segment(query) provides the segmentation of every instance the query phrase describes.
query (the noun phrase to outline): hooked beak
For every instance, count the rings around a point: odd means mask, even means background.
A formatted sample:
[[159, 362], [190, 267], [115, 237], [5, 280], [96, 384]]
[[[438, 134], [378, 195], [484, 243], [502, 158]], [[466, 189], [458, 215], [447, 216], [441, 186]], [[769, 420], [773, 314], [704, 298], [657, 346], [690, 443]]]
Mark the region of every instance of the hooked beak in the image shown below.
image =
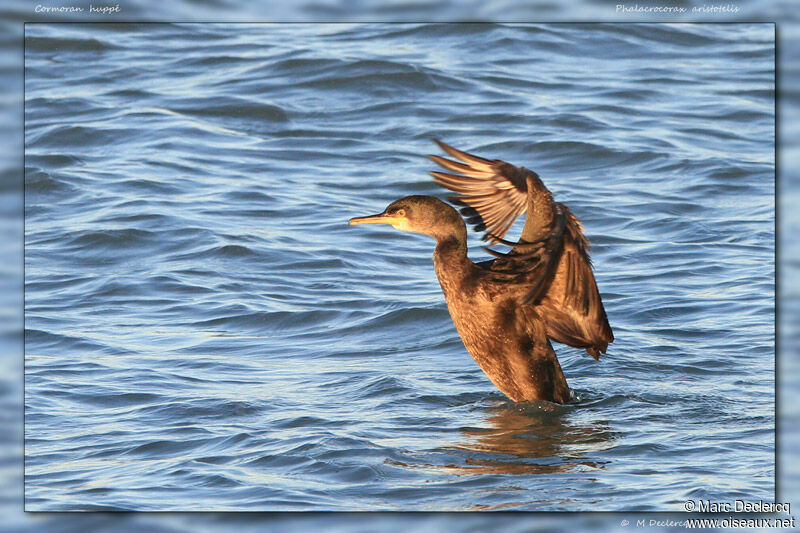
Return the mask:
[[356, 217], [349, 220], [348, 225], [369, 224], [388, 224], [394, 226], [407, 219], [404, 217], [393, 216], [385, 214], [374, 215], [361, 217]]

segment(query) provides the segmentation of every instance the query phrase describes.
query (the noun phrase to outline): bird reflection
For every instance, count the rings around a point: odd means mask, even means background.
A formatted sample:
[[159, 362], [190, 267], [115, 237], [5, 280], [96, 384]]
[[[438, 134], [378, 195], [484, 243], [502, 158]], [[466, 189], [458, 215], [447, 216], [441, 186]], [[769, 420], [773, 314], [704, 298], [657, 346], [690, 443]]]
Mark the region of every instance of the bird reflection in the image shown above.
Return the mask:
[[[485, 502], [468, 506], [469, 510], [496, 510], [558, 505], [566, 507], [571, 503], [569, 499], [554, 499], [550, 496], [544, 502], [535, 488], [539, 483], [535, 481], [538, 475], [579, 473], [583, 482], [592, 481], [593, 473], [605, 468], [609, 461], [592, 459], [607, 456], [604, 451], [613, 448], [617, 438], [606, 421], [583, 422], [581, 409], [583, 401], [565, 406], [541, 401], [522, 403], [504, 402], [485, 408], [485, 427], [462, 428], [460, 443], [446, 445], [406, 454], [406, 460], [385, 459], [385, 464], [426, 472], [435, 479], [442, 475], [464, 476], [467, 487], [489, 475], [509, 475], [501, 486], [495, 483], [485, 488], [475, 486], [473, 490], [487, 493]], [[516, 490], [516, 498], [496, 494]], [[551, 482], [545, 477], [542, 481], [546, 486]]]
[[583, 455], [610, 447], [613, 435], [607, 424], [602, 422], [591, 425], [581, 425], [570, 420], [574, 407], [555, 406], [544, 402], [534, 402], [526, 404], [513, 404], [507, 403], [489, 408], [487, 420], [491, 427], [462, 429], [462, 433], [468, 438], [462, 443], [449, 449], [464, 457], [464, 465], [447, 465], [443, 467], [452, 473], [468, 475], [483, 474], [546, 474], [579, 470], [593, 470], [603, 468], [606, 462], [587, 459]]

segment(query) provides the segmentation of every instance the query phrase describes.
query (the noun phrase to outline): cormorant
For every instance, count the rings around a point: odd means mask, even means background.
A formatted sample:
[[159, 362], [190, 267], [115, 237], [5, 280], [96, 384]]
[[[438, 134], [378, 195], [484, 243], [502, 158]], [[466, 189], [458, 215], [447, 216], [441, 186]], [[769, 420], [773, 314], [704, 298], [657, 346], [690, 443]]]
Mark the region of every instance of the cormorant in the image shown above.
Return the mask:
[[[381, 214], [350, 219], [349, 224], [382, 223], [403, 231], [426, 234], [436, 239], [434, 266], [453, 321], [467, 350], [494, 384], [513, 401], [543, 400], [566, 404], [572, 396], [549, 339], [584, 349], [597, 360], [614, 338], [595, 281], [581, 224], [564, 204], [553, 201], [551, 194], [535, 172], [498, 160], [489, 160], [463, 152], [436, 140], [443, 150], [461, 162], [430, 155], [432, 160], [447, 169], [460, 173], [431, 172], [437, 182], [461, 195], [449, 198], [462, 207], [462, 212], [476, 231], [486, 231], [485, 239], [493, 244], [498, 242], [511, 246], [512, 250], [505, 254], [486, 248], [496, 259], [475, 264], [468, 259], [466, 224], [454, 208], [431, 196], [408, 196], [391, 203]], [[502, 239], [518, 216], [526, 212], [526, 221], [519, 241], [515, 243]]]

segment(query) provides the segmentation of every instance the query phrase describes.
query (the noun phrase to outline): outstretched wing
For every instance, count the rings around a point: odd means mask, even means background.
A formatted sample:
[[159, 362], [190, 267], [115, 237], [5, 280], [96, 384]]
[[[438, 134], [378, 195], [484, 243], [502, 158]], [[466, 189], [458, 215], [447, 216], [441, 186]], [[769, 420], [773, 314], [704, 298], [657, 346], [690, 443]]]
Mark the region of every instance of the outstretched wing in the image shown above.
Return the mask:
[[588, 252], [588, 242], [582, 231], [580, 223], [564, 204], [557, 204], [565, 219], [565, 231], [560, 260], [546, 294], [538, 301], [539, 309], [547, 324], [548, 336], [554, 340], [575, 347], [583, 348], [596, 359], [606, 352], [608, 344], [614, 341], [614, 337], [595, 280]]
[[537, 174], [523, 167], [517, 167], [500, 160], [489, 160], [460, 151], [438, 140], [433, 140], [447, 153], [462, 162], [454, 161], [434, 155], [428, 156], [435, 162], [446, 169], [460, 174], [436, 171], [429, 172], [437, 183], [459, 194], [449, 199], [455, 203], [465, 206], [461, 212], [476, 231], [486, 231], [484, 238], [493, 244], [499, 241], [508, 231], [518, 216], [526, 212], [528, 190], [527, 183], [528, 177], [538, 178]]
[[517, 245], [510, 253], [504, 254], [489, 250], [497, 259], [485, 268], [491, 272], [490, 279], [499, 282], [514, 295], [521, 306], [534, 305], [546, 324], [548, 336], [557, 342], [584, 349], [597, 360], [605, 351], [614, 338], [596, 283], [588, 253], [588, 243], [581, 231], [580, 224], [564, 204], [555, 203], [553, 224], [548, 235], [543, 239], [534, 243]]
[[[498, 160], [489, 160], [463, 152], [437, 140], [438, 146], [462, 163], [431, 155], [433, 161], [451, 171], [460, 173], [431, 172], [436, 182], [458, 193], [452, 200], [467, 206], [461, 211], [476, 231], [486, 231], [486, 238], [491, 244], [500, 243], [513, 247], [507, 254], [486, 250], [498, 259], [480, 265], [490, 280], [502, 284], [506, 295], [513, 294], [519, 304], [539, 306], [551, 339], [571, 346], [584, 348], [597, 359], [614, 339], [595, 281], [588, 252], [589, 245], [580, 222], [564, 204], [555, 203], [535, 172]], [[518, 216], [527, 211], [529, 201], [537, 205], [537, 218], [526, 220], [522, 241], [516, 243], [502, 239]], [[542, 233], [541, 227], [549, 228]]]
[[[443, 151], [463, 162], [454, 161], [433, 155], [429, 156], [436, 163], [461, 175], [436, 171], [430, 172], [436, 182], [460, 194], [450, 200], [467, 206], [461, 211], [476, 231], [486, 231], [485, 239], [492, 244], [501, 243], [511, 247], [512, 251], [505, 254], [487, 248], [489, 253], [498, 258], [488, 266], [488, 279], [502, 283], [507, 290], [515, 293], [521, 306], [538, 302], [546, 293], [560, 260], [568, 218], [565, 211], [553, 202], [549, 192], [535, 173], [523, 167], [517, 167], [500, 160], [488, 160], [456, 149], [434, 138]], [[511, 242], [502, 239], [518, 216], [527, 212], [530, 195], [542, 208], [539, 217], [532, 221], [526, 221], [526, 228], [531, 224], [537, 228], [528, 231], [529, 239]]]

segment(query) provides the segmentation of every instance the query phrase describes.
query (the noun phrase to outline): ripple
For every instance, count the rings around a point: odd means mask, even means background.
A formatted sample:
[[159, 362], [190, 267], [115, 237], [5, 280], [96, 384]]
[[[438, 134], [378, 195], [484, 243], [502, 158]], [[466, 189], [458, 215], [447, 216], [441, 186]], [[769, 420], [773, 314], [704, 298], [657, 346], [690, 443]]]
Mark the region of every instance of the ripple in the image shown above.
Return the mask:
[[25, 45], [33, 50], [44, 52], [51, 52], [54, 50], [64, 53], [73, 52], [95, 52], [115, 49], [118, 48], [108, 41], [94, 38], [78, 37], [73, 38], [63, 37], [26, 37], [25, 41]]
[[284, 122], [288, 120], [286, 113], [279, 106], [255, 102], [249, 99], [228, 96], [224, 97], [182, 99], [180, 105], [172, 109], [188, 115], [194, 115], [204, 117], [239, 117], [251, 120], [277, 122]]

